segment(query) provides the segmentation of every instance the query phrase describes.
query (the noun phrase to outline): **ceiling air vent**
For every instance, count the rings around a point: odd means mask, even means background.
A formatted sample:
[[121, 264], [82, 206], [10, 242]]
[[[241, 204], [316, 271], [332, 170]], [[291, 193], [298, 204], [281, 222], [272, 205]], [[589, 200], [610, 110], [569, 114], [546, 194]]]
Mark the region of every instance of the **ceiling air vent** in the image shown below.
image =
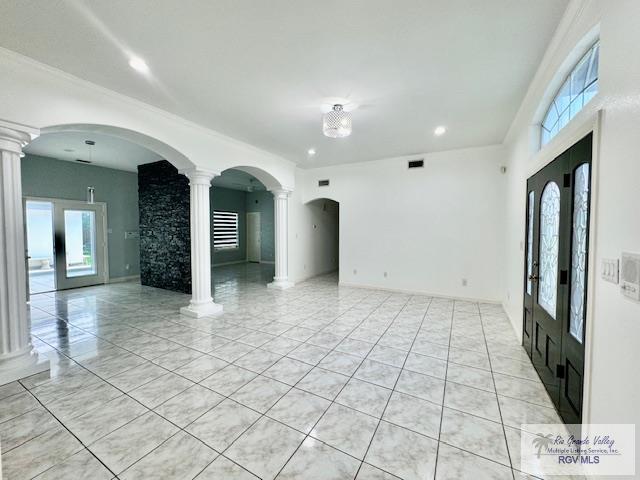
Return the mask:
[[80, 159], [76, 159], [77, 162], [88, 164], [92, 163], [91, 161]]
[[408, 162], [408, 168], [420, 168], [424, 167], [424, 160], [420, 159], [422, 160], [412, 160]]
[[329, 186], [329, 180], [319, 180], [318, 182], [318, 186], [322, 187], [323, 186]]

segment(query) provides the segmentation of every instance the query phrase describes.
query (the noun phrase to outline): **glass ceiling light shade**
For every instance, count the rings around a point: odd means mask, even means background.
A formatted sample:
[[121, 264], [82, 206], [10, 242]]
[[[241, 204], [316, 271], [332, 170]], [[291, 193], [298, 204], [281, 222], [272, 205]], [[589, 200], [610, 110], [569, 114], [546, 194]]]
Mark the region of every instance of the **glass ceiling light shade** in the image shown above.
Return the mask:
[[331, 111], [328, 112], [323, 115], [323, 132], [325, 136], [332, 138], [341, 138], [349, 136], [352, 132], [352, 122], [351, 113], [344, 111], [342, 105], [336, 104]]

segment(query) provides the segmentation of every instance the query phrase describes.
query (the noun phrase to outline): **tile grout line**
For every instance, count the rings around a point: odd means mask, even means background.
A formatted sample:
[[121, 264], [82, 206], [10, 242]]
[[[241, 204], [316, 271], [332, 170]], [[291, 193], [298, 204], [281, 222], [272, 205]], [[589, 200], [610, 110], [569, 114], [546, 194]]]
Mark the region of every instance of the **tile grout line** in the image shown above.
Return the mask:
[[485, 332], [484, 328], [484, 324], [482, 312], [480, 310], [480, 324], [482, 331], [485, 347], [491, 371], [491, 376], [493, 383], [495, 391], [495, 396], [499, 414], [500, 420], [501, 425], [503, 433], [507, 455], [511, 469], [511, 474], [514, 479], [515, 480], [515, 476], [508, 441], [506, 434], [506, 430], [502, 414], [502, 410], [499, 399], [497, 386], [495, 380], [491, 357], [488, 346]]
[[[85, 445], [58, 417], [54, 414], [33, 394], [27, 390], [40, 405], [63, 427], [68, 433], [74, 437], [83, 448], [66, 457], [61, 461], [56, 463], [48, 468], [42, 472], [38, 473], [36, 476], [41, 474], [53, 468], [57, 465], [62, 463], [76, 454], [83, 450], [87, 450], [100, 464], [102, 464], [114, 477], [118, 475], [112, 470]], [[35, 437], [36, 438], [50, 431], [50, 429]], [[34, 439], [30, 439], [30, 441]]]
[[[92, 374], [106, 383], [119, 390], [125, 395], [135, 401], [146, 409], [148, 410], [148, 411], [138, 416], [114, 430], [110, 432], [94, 442], [92, 443], [94, 443], [118, 430], [131, 423], [134, 421], [147, 413], [152, 413], [162, 418], [178, 428], [180, 430], [178, 431], [183, 431], [187, 434], [194, 438], [198, 441], [204, 444], [204, 442], [190, 433], [185, 430], [176, 424], [172, 422], [166, 418], [160, 415], [153, 409], [146, 406], [136, 399], [132, 397], [125, 392], [111, 384], [108, 380], [101, 377], [95, 373], [87, 369], [86, 367], [72, 359], [71, 360], [73, 361], [82, 368], [88, 371]], [[104, 464], [90, 449], [87, 445], [86, 445], [77, 437], [71, 432], [69, 430], [59, 419], [44, 406], [40, 400], [36, 398], [37, 401], [42, 404], [42, 405], [59, 423], [65, 427], [65, 429], [69, 431], [73, 436], [77, 438], [81, 445], [82, 445], [95, 457], [104, 465]], [[136, 460], [133, 464], [129, 465], [125, 470], [126, 470], [137, 463], [151, 453], [168, 440], [180, 432], [176, 432], [175, 434], [166, 439], [160, 444], [144, 455], [140, 458]], [[311, 316], [318, 312], [322, 310], [323, 309], [321, 309], [309, 315]], [[167, 401], [181, 393], [183, 392], [181, 392], [168, 399], [167, 400]], [[129, 352], [134, 355], [139, 356], [141, 356], [133, 352]], [[246, 470], [243, 466], [238, 464], [239, 466], [245, 470]], [[29, 391], [30, 394], [35, 397], [35, 395]], [[83, 414], [88, 413], [90, 412], [86, 412], [78, 416], [85, 415]], [[107, 469], [112, 473], [114, 472], [110, 469]], [[96, 409], [93, 409], [96, 410], [101, 407], [96, 407]], [[215, 452], [217, 450], [213, 449], [211, 449]], [[67, 356], [62, 353], [60, 353], [64, 356]], [[60, 398], [66, 398], [66, 396], [62, 397]], [[205, 469], [207, 468], [209, 464], [205, 467]], [[216, 452], [220, 454], [222, 453], [218, 452]], [[129, 368], [127, 371], [130, 370]], [[233, 399], [229, 399], [232, 400], [233, 402]], [[123, 347], [118, 347], [121, 348]], [[239, 357], [240, 358], [243, 356]], [[140, 357], [143, 358], [145, 357]], [[182, 377], [185, 378], [187, 377]], [[219, 392], [214, 392], [217, 393]], [[214, 408], [216, 407], [211, 407]], [[259, 413], [261, 412], [256, 412]], [[72, 417], [75, 418], [77, 417]], [[214, 461], [210, 462], [211, 463]]]
[[[226, 459], [237, 465], [244, 470], [252, 474], [254, 474], [245, 468], [247, 467], [245, 467], [240, 464], [239, 464], [230, 458], [224, 455], [224, 452], [230, 448], [233, 443], [234, 443], [256, 423], [262, 418], [266, 416], [266, 412], [262, 413], [250, 407], [239, 402], [238, 402], [232, 398], [230, 398], [230, 395], [231, 395], [244, 387], [247, 384], [244, 384], [237, 389], [233, 392], [228, 396], [220, 395], [222, 396], [226, 399], [227, 399], [244, 407], [244, 408], [248, 408], [254, 411], [260, 415], [256, 421], [254, 422], [241, 432], [234, 440], [234, 441], [229, 444], [223, 451], [219, 452], [216, 450], [212, 448], [212, 449], [214, 452], [218, 453], [219, 456], [223, 456]], [[194, 420], [188, 424], [183, 428], [177, 425], [156, 412], [152, 409], [148, 409], [155, 414], [160, 416], [171, 423], [177, 427], [182, 431], [194, 438], [198, 441], [204, 444], [209, 448], [211, 448], [211, 447], [204, 442], [200, 439], [186, 430], [185, 430], [188, 426], [192, 424], [204, 415], [218, 406], [223, 400], [222, 401], [218, 403], [213, 407], [209, 409], [201, 415]], [[127, 469], [134, 465], [150, 454], [155, 450], [161, 445], [170, 439], [166, 439], [166, 440], [146, 454], [135, 462], [131, 466], [127, 467]], [[309, 318], [318, 313], [324, 310], [324, 308], [319, 310], [318, 310], [308, 316], [303, 318]], [[266, 417], [268, 418], [275, 421], [280, 424], [288, 428], [292, 428], [287, 425], [277, 420], [270, 418], [272, 417]], [[347, 312], [345, 311], [337, 317], [334, 320], [324, 327], [325, 328], [335, 322], [339, 316], [343, 316], [342, 315]], [[353, 305], [356, 305], [362, 301], [370, 296], [370, 295], [363, 297], [360, 301]], [[205, 466], [203, 470], [207, 468], [208, 468], [209, 465], [215, 461], [215, 459], [206, 466]], [[290, 391], [295, 387], [291, 386], [287, 392], [287, 393]], [[286, 355], [282, 355], [281, 359], [286, 357]], [[256, 377], [258, 376], [262, 376], [261, 374], [257, 374]], [[254, 351], [259, 348], [257, 346], [254, 350]], [[213, 393], [219, 394], [219, 392], [215, 392]], [[331, 351], [325, 355], [325, 356], [329, 354]], [[282, 397], [281, 397], [277, 400], [279, 401]], [[172, 437], [176, 435], [178, 432], [172, 436]], [[296, 326], [292, 326], [293, 329]], [[243, 354], [242, 356], [237, 359], [242, 358]], [[278, 380], [272, 379], [270, 379], [276, 381]], [[212, 375], [216, 374], [214, 372]], [[246, 355], [251, 352], [248, 352]], [[266, 378], [270, 378], [268, 377], [263, 377]], [[206, 388], [208, 387], [204, 387], [202, 388]], [[208, 389], [212, 391], [214, 390]], [[283, 396], [287, 394], [285, 392], [285, 394]], [[353, 308], [352, 306], [350, 309]], [[179, 395], [178, 393], [176, 396]], [[170, 397], [172, 398], [176, 397], [174, 396], [175, 397]], [[170, 400], [169, 398], [167, 401]], [[231, 363], [228, 364], [231, 365]], [[269, 368], [271, 367], [266, 367]], [[246, 382], [249, 383], [251, 382]], [[282, 383], [284, 382], [279, 382]], [[144, 407], [147, 408], [149, 407]], [[138, 418], [140, 417], [135, 417]]]
[[[377, 344], [377, 343], [373, 344], [366, 357], [361, 358], [360, 362], [356, 368], [350, 376], [346, 375], [348, 379], [333, 398], [332, 400], [329, 400], [330, 403], [320, 416], [308, 433], [305, 434], [305, 438], [303, 440], [294, 451], [281, 468], [276, 475], [276, 477], [278, 476], [297, 452], [302, 445], [306, 439], [310, 437], [321, 442], [326, 445], [339, 451], [351, 457], [356, 459], [361, 465], [363, 461], [344, 451], [321, 440], [311, 436], [311, 433], [324, 417], [326, 413], [331, 407], [332, 405], [336, 404], [341, 405], [335, 401], [344, 389], [354, 377], [354, 376], [364, 361], [364, 360], [368, 358], [368, 355], [373, 349]], [[350, 338], [349, 335], [359, 328], [362, 324], [368, 320], [387, 300], [393, 296], [390, 292], [382, 302], [378, 304], [376, 308], [373, 310], [354, 327], [343, 339], [338, 345], [345, 339]], [[385, 330], [385, 333], [393, 323], [393, 319]], [[332, 352], [336, 351], [334, 347], [324, 358]], [[381, 338], [384, 333], [383, 334], [378, 338]], [[344, 353], [339, 351], [338, 351], [338, 353]], [[399, 314], [402, 309], [397, 313]], [[368, 343], [367, 341], [362, 343]], [[333, 373], [338, 373], [337, 371]], [[358, 467], [359, 472], [360, 467]], [[354, 410], [358, 411], [355, 408]], [[404, 309], [404, 304], [403, 307]], [[321, 368], [323, 367], [318, 367]], [[332, 370], [327, 370], [330, 371]], [[343, 375], [345, 374], [340, 374]], [[307, 392], [310, 393], [312, 392]], [[326, 397], [321, 397], [324, 398]], [[349, 408], [351, 407], [346, 407]], [[357, 476], [357, 471], [356, 474]]]
[[[378, 423], [375, 428], [371, 437], [371, 440], [369, 440], [369, 444], [362, 457], [362, 460], [356, 471], [354, 478], [357, 477], [364, 462], [365, 458], [367, 458], [367, 454], [375, 436], [377, 431], [378, 431], [378, 427], [382, 421], [382, 418], [392, 396], [399, 379], [402, 374], [402, 367], [401, 367], [397, 377], [392, 388], [388, 398], [378, 420]], [[382, 334], [378, 338], [378, 339], [374, 345], [371, 349], [370, 352], [377, 346], [380, 340], [389, 330], [393, 325], [398, 317], [402, 312], [414, 296], [415, 295], [409, 295], [407, 299], [398, 312], [393, 318], [387, 327]], [[403, 367], [406, 362], [410, 352], [412, 351], [410, 346], [403, 363]], [[427, 311], [423, 314], [422, 319], [420, 326], [422, 326], [422, 322], [424, 322], [424, 318], [429, 308], [427, 305]], [[337, 398], [347, 384], [345, 384], [336, 397]], [[417, 328], [416, 335], [417, 337], [419, 330], [420, 332], [420, 327]], [[429, 301], [429, 306], [431, 303], [431, 298]], [[413, 346], [413, 342], [411, 342], [411, 346]], [[382, 385], [376, 385], [380, 387]], [[355, 374], [357, 372], [354, 372], [354, 376]], [[385, 386], [381, 388], [386, 388]], [[415, 342], [415, 335], [414, 340]], [[396, 368], [398, 367], [393, 367]]]
[[[419, 333], [431, 304], [434, 298], [430, 297], [425, 313], [422, 315], [422, 319], [403, 362], [403, 364], [391, 390], [391, 392], [380, 415], [378, 422], [365, 452], [361, 463], [357, 470], [354, 478], [357, 477], [367, 456], [368, 452], [378, 430], [387, 407], [392, 397], [403, 370], [409, 355], [411, 354], [411, 349], [415, 343], [415, 339]], [[383, 337], [386, 332], [388, 331], [409, 302], [415, 296], [409, 296], [408, 300], [405, 303], [402, 308], [394, 318], [383, 334], [379, 338], [378, 340]]]
[[[347, 336], [343, 337], [343, 339], [337, 344], [339, 345], [344, 339], [348, 338], [348, 335], [354, 331], [371, 316], [388, 298], [392, 296], [391, 294], [388, 294], [385, 299], [377, 305], [375, 309], [374, 309], [353, 328]], [[250, 426], [239, 435], [224, 451], [228, 450], [231, 446], [236, 441], [252, 426], [259, 421], [262, 417], [267, 416], [267, 418], [274, 420], [283, 425], [289, 428], [293, 428], [283, 423], [270, 417], [269, 417], [265, 414], [270, 410], [268, 409], [267, 411]], [[280, 473], [285, 467], [298, 450], [300, 447], [304, 442], [310, 435], [309, 433], [300, 432], [305, 435], [305, 437], [296, 448], [293, 453], [289, 457], [278, 472], [277, 471], [276, 478]], [[315, 368], [323, 368], [318, 366], [322, 361], [325, 358], [334, 351], [335, 351], [335, 347], [332, 349], [327, 349], [329, 350], [318, 363], [307, 372], [301, 379], [296, 382], [296, 385], [301, 381]], [[326, 412], [331, 406], [334, 402], [332, 399], [329, 404], [320, 417], [316, 422], [310, 431], [310, 433], [313, 429], [319, 422], [323, 417]], [[324, 327], [323, 329], [334, 323], [338, 318], [346, 313], [354, 307], [355, 305], [348, 310], [339, 315], [339, 316], [329, 324]], [[366, 299], [374, 295], [374, 293], [372, 293], [361, 299], [358, 303], [360, 303]], [[347, 380], [343, 386], [340, 391], [345, 387], [349, 380]], [[329, 400], [319, 395], [315, 395], [326, 400]], [[294, 388], [295, 388], [295, 385], [291, 387], [290, 391]], [[364, 357], [360, 362], [359, 367], [363, 360], [364, 362]], [[307, 393], [313, 393], [302, 390], [303, 391]], [[281, 397], [277, 400], [279, 401], [282, 397]], [[353, 377], [349, 377], [350, 380]], [[327, 443], [323, 442], [321, 443], [325, 444]], [[339, 395], [340, 392], [335, 396]], [[276, 401], [274, 405], [277, 403]], [[227, 457], [225, 456], [225, 458], [229, 458]], [[228, 459], [232, 461], [234, 460]], [[342, 452], [345, 453], [346, 455], [346, 452]], [[302, 342], [305, 343], [307, 342]], [[355, 370], [354, 373], [355, 375]], [[331, 447], [334, 448], [336, 447]]]
[[438, 442], [436, 448], [436, 456], [435, 461], [433, 478], [435, 479], [437, 474], [438, 460], [440, 453], [440, 448], [442, 428], [443, 421], [444, 415], [446, 392], [447, 379], [452, 335], [453, 337], [453, 326], [455, 315], [455, 304], [456, 300], [453, 300], [452, 307], [451, 316], [449, 324], [449, 338], [447, 356], [447, 361], [445, 371], [445, 379], [441, 412], [438, 434]]
[[[263, 344], [257, 347], [253, 345], [248, 345], [254, 348], [250, 351], [252, 352], [247, 352], [246, 356], [247, 355], [257, 350], [261, 350], [272, 353], [276, 354], [280, 357], [274, 364], [280, 361], [285, 358], [291, 359], [308, 365], [312, 368], [292, 386], [286, 382], [282, 382], [278, 379], [269, 377], [263, 373], [267, 370], [273, 366], [273, 364], [258, 372], [253, 371], [253, 373], [256, 373], [256, 377], [261, 377], [265, 378], [282, 383], [288, 386], [289, 388], [285, 394], [279, 397], [279, 399], [274, 403], [276, 403], [284, 396], [294, 388], [298, 388], [295, 386], [313, 370], [317, 367], [321, 369], [326, 369], [325, 367], [321, 367], [320, 364], [325, 358], [333, 353], [338, 353], [346, 355], [350, 353], [337, 350], [336, 349], [344, 340], [348, 339], [350, 334], [355, 330], [361, 326], [367, 319], [387, 301], [388, 301], [391, 296], [392, 295], [388, 295], [382, 302], [378, 304], [376, 308], [373, 310], [362, 320], [356, 326], [352, 328], [350, 332], [343, 336], [342, 333], [337, 334], [337, 336], [340, 336], [341, 338], [337, 345], [333, 346], [331, 349], [327, 349], [328, 351], [319, 361], [314, 364], [308, 362], [303, 360], [299, 360], [288, 356], [293, 350], [285, 354], [279, 352], [275, 352], [260, 348], [265, 344]], [[336, 400], [342, 391], [346, 386], [354, 377], [360, 366], [361, 366], [365, 359], [369, 359], [369, 355], [374, 347], [378, 345], [378, 343], [382, 338], [385, 333], [396, 323], [397, 318], [405, 308], [410, 300], [409, 298], [402, 307], [398, 313], [387, 327], [383, 333], [383, 334], [378, 336], [378, 338], [376, 342], [372, 344], [366, 341], [364, 342], [372, 346], [369, 350], [366, 357], [359, 357], [360, 361], [353, 374], [349, 376], [347, 381], [340, 390], [333, 400], [329, 402], [329, 406], [325, 410], [315, 425], [322, 419], [326, 412], [334, 403], [338, 403], [340, 405]], [[344, 315], [348, 312], [353, 309], [359, 304], [363, 302], [368, 298], [374, 295], [372, 292], [369, 292], [367, 296], [362, 297], [356, 302], [351, 304], [351, 305], [347, 310], [343, 311], [329, 323], [323, 326], [318, 330], [316, 330], [316, 327], [310, 329], [316, 332], [312, 336], [327, 330], [333, 325], [337, 323], [337, 321], [339, 325], [339, 318]], [[240, 340], [244, 337], [242, 336], [235, 339], [231, 339], [227, 337], [223, 337], [217, 334], [210, 331], [206, 331], [195, 328], [195, 329], [189, 325], [184, 324], [176, 322], [167, 319], [162, 315], [172, 315], [170, 314], [159, 314], [157, 317], [158, 320], [162, 320], [168, 322], [174, 323], [182, 328], [187, 328], [195, 331], [204, 333], [206, 335], [213, 335], [217, 337], [223, 338], [229, 342], [233, 342], [244, 343]], [[385, 412], [390, 401], [391, 396], [392, 396], [399, 379], [399, 377], [402, 372], [403, 371], [408, 359], [408, 355], [412, 354], [411, 349], [413, 346], [425, 320], [425, 316], [427, 315], [427, 311], [423, 316], [422, 320], [416, 334], [414, 336], [411, 346], [407, 352], [402, 367], [400, 367], [401, 372], [400, 373], [394, 384], [394, 386], [391, 390], [390, 396], [387, 400], [386, 404], [383, 410], [382, 415], [383, 416]], [[92, 335], [104, 341], [124, 350], [129, 351], [133, 355], [135, 355], [141, 358], [147, 363], [151, 363], [168, 372], [166, 373], [172, 373], [183, 378], [187, 378], [190, 381], [194, 381], [189, 378], [185, 377], [182, 375], [168, 368], [155, 363], [152, 359], [148, 359], [134, 352], [128, 350], [108, 340], [103, 339], [94, 334], [90, 332], [86, 332], [90, 335]], [[304, 319], [308, 319], [313, 317], [314, 315], [323, 311], [331, 308], [332, 307], [325, 304], [323, 307], [307, 316], [302, 319], [296, 319], [297, 323], [293, 324], [286, 322], [280, 322], [289, 325], [289, 328], [280, 334], [274, 336], [273, 340], [277, 337], [283, 337], [286, 333], [288, 331], [295, 328], [309, 328], [307, 327], [301, 327], [300, 324], [304, 322]], [[109, 382], [109, 380], [104, 379], [87, 368], [77, 362], [72, 358], [59, 351], [59, 350], [52, 346], [53, 349], [60, 355], [69, 358], [71, 362], [73, 362], [89, 372], [90, 374], [94, 375], [101, 380], [115, 388], [117, 388]], [[253, 333], [264, 333], [270, 335], [274, 335], [268, 332], [264, 332], [261, 330], [256, 330], [252, 328], [247, 327], [245, 323], [240, 324], [236, 324], [232, 322], [228, 322], [232, 325], [252, 331], [245, 334], [244, 336], [250, 335]], [[163, 340], [173, 342], [170, 338], [159, 336], [161, 335], [156, 335], [143, 328], [139, 328], [130, 324], [123, 322], [124, 324], [137, 329], [148, 335], [156, 337]], [[289, 305], [298, 303], [302, 297], [303, 298], [309, 295], [309, 293], [305, 293], [307, 294], [302, 294], [290, 299], [282, 305]], [[220, 394], [214, 390], [208, 388], [200, 385], [200, 383], [221, 370], [218, 370], [210, 375], [204, 379], [198, 382], [194, 382], [195, 385], [199, 385], [209, 390], [213, 391], [217, 394]], [[180, 432], [185, 430], [180, 427], [177, 428], [180, 430], [152, 450], [149, 454], [161, 445]], [[300, 346], [304, 345], [317, 346], [306, 341], [309, 340], [300, 341], [294, 338], [293, 338], [296, 342], [300, 342]], [[215, 350], [215, 349], [210, 352], [203, 352], [199, 350], [195, 350], [202, 354], [200, 358], [205, 355], [211, 356], [215, 358], [220, 358], [210, 354]], [[241, 355], [241, 356], [233, 360], [233, 362], [229, 362], [222, 368], [226, 368], [229, 364], [230, 365], [238, 366], [234, 362], [242, 358], [244, 355]], [[169, 401], [176, 396], [180, 395], [185, 391], [192, 387], [193, 385], [180, 392], [168, 399], [163, 402], [163, 404]], [[175, 342], [179, 346], [172, 350], [166, 353], [168, 354], [172, 352], [181, 347], [186, 348], [193, 348], [183, 344], [179, 344]], [[446, 372], [448, 368], [448, 363], [450, 358], [450, 354], [448, 350], [447, 357], [447, 365], [445, 371], [445, 389], [447, 381], [446, 379], [447, 375]], [[451, 345], [452, 329], [452, 324], [450, 324], [449, 341], [449, 346]], [[272, 318], [265, 324], [267, 325], [271, 323], [280, 321], [276, 318]], [[280, 421], [275, 419], [271, 419], [278, 423], [283, 425], [289, 428], [293, 428]], [[360, 380], [363, 382], [378, 386], [382, 388], [386, 388], [387, 387], [382, 387], [374, 383], [370, 382], [366, 380]], [[382, 360], [380, 363], [397, 368], [395, 365], [391, 365]], [[261, 415], [259, 419], [265, 416], [269, 418], [267, 414], [268, 410], [264, 414], [257, 412]], [[487, 349], [486, 338], [485, 334], [483, 329], [483, 333], [485, 344], [485, 349]], [[69, 322], [65, 322], [81, 330], [83, 330], [82, 327], [78, 327]], [[163, 417], [152, 409], [148, 409], [148, 411], [152, 412], [157, 415]], [[376, 428], [376, 432], [378, 427], [382, 421], [382, 416], [378, 420], [378, 425]], [[232, 401], [237, 402], [228, 396], [220, 395], [224, 398], [228, 398]], [[245, 386], [243, 385], [229, 395], [233, 394], [238, 390], [242, 389]], [[144, 385], [154, 380], [153, 378], [152, 380], [136, 387], [139, 388]], [[250, 314], [253, 318], [257, 318], [255, 312]], [[431, 375], [419, 372], [415, 372], [417, 373], [431, 377]], [[490, 365], [492, 375], [492, 379], [494, 373], [492, 365]], [[343, 374], [330, 369], [327, 371], [339, 373], [342, 375], [345, 375]], [[409, 431], [413, 431], [410, 428], [400, 427]], [[514, 376], [517, 378], [524, 380], [529, 380], [521, 377]], [[336, 334], [329, 331], [326, 332], [335, 336]], [[122, 392], [130, 398], [132, 398], [128, 393]], [[251, 409], [252, 408], [241, 403], [239, 404]], [[360, 461], [360, 466], [358, 470], [362, 467], [363, 461]], [[134, 462], [134, 464], [141, 460], [147, 455]], [[185, 365], [186, 365], [197, 359], [186, 362]], [[337, 451], [343, 451], [338, 448], [330, 446], [332, 448], [336, 448]], [[300, 444], [294, 452], [294, 456], [296, 451], [300, 448]], [[437, 358], [430, 355], [425, 355], [431, 358]], [[175, 425], [175, 424], [166, 418], [164, 419]], [[406, 394], [415, 398], [421, 398], [419, 397], [415, 397], [410, 394]], [[125, 370], [128, 371], [137, 367], [138, 366]], [[305, 392], [317, 396], [317, 395], [311, 392]], [[306, 434], [305, 439], [310, 436], [310, 434]], [[355, 458], [345, 452], [342, 452], [353, 458]], [[191, 435], [194, 438], [201, 442], [201, 440]], [[369, 444], [369, 447], [373, 440], [373, 436]], [[322, 443], [328, 445], [321, 440], [317, 440]], [[47, 344], [47, 342], [40, 339], [43, 343]], [[465, 385], [471, 388], [476, 388], [476, 387]], [[237, 437], [240, 438], [244, 432]], [[293, 305], [295, 309], [298, 305]], [[510, 374], [504, 374], [507, 376], [511, 376]], [[294, 427], [293, 430], [300, 431], [295, 428]], [[495, 377], [494, 380], [494, 389], [495, 387]], [[361, 413], [371, 416], [364, 412]], [[66, 395], [60, 398], [66, 398]], [[354, 410], [359, 411], [356, 407]], [[141, 403], [134, 399], [137, 403]], [[142, 403], [146, 410], [148, 407], [144, 406]], [[374, 430], [374, 432], [374, 438], [376, 433]], [[430, 301], [430, 304], [433, 299], [433, 297]], [[64, 318], [59, 320], [64, 321]], [[396, 348], [394, 347], [386, 347], [389, 348]], [[240, 368], [244, 368], [246, 367], [241, 367], [237, 366]], [[487, 391], [482, 389], [477, 389], [480, 390]], [[442, 421], [442, 414], [441, 416], [441, 423]], [[503, 432], [504, 430], [504, 423], [503, 425]], [[455, 308], [453, 313], [455, 314]], [[59, 318], [54, 316], [53, 318]], [[404, 349], [400, 349], [401, 352]], [[289, 337], [284, 337], [285, 338], [291, 338]], [[319, 347], [322, 348], [327, 348], [325, 347]], [[472, 369], [473, 367], [468, 366]], [[346, 407], [349, 408], [354, 408], [352, 407]], [[223, 360], [226, 362], [228, 360]], [[455, 361], [451, 363], [456, 363]], [[437, 376], [433, 378], [438, 378]], [[451, 383], [456, 383], [455, 381]], [[207, 412], [211, 410], [210, 408]], [[483, 418], [482, 416], [478, 418]], [[185, 433], [190, 434], [185, 431]], [[287, 464], [285, 462], [285, 467]], [[440, 407], [443, 408], [443, 405]], [[460, 364], [464, 366], [464, 364]], [[181, 367], [177, 367], [177, 369]], [[123, 390], [117, 389], [121, 391]], [[424, 400], [428, 402], [428, 400]], [[415, 432], [419, 434], [419, 432]], [[483, 458], [485, 457], [479, 456]]]

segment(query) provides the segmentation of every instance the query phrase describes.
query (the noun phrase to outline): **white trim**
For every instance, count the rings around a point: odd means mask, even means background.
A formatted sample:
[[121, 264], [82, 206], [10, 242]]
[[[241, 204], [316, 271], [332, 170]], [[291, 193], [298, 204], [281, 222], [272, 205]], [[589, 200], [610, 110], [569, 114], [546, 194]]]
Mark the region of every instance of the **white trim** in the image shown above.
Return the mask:
[[129, 276], [117, 277], [113, 278], [109, 278], [107, 283], [110, 284], [117, 283], [121, 283], [133, 281], [140, 281], [140, 275], [131, 275]]
[[491, 304], [502, 305], [501, 301], [493, 299], [487, 299], [472, 297], [468, 297], [456, 296], [417, 290], [410, 290], [376, 286], [364, 284], [361, 284], [350, 282], [339, 281], [338, 285], [340, 286], [360, 288], [375, 290], [410, 294], [413, 295], [422, 295], [432, 297], [460, 300]]
[[220, 267], [225, 266], [231, 265], [248, 263], [246, 259], [244, 259], [242, 260], [232, 261], [228, 262], [216, 263], [212, 263], [212, 268]]
[[[587, 309], [585, 321], [585, 351], [584, 366], [582, 423], [591, 423], [591, 415], [592, 374], [593, 366], [593, 333], [595, 290], [595, 284], [597, 277], [597, 224], [596, 219], [598, 200], [598, 188], [600, 164], [600, 138], [604, 114], [604, 110], [599, 110], [595, 112], [582, 111], [546, 145], [532, 157], [526, 176], [527, 179], [557, 158], [561, 154], [587, 135], [593, 133], [591, 168], [590, 214], [589, 237], [587, 295]], [[519, 338], [522, 339], [522, 317], [516, 324], [510, 316], [512, 325], [520, 325]], [[523, 304], [517, 310], [522, 313]]]
[[[108, 229], [108, 206], [106, 202], [94, 202], [93, 205], [103, 206], [103, 249], [104, 261], [102, 282], [95, 284], [96, 285], [111, 283], [110, 276], [109, 262]], [[26, 202], [31, 201], [48, 202], [54, 204], [54, 211], [55, 209], [55, 204], [74, 204], [78, 205], [83, 204], [88, 204], [82, 200], [47, 197], [23, 196], [23, 205], [25, 217], [24, 221], [26, 226]], [[27, 238], [25, 236], [25, 244], [24, 246], [25, 252], [28, 252]], [[61, 290], [57, 284], [57, 278], [55, 291]], [[55, 225], [53, 225], [54, 235], [55, 237]], [[81, 287], [70, 287], [73, 288], [83, 288]], [[55, 238], [54, 240], [54, 249], [55, 247]]]
[[[527, 170], [525, 181], [557, 158], [561, 154], [587, 135], [594, 131], [594, 142], [596, 132], [599, 128], [602, 109], [595, 112], [591, 111], [583, 110], [566, 126], [547, 144], [531, 157], [530, 164]], [[592, 156], [592, 164], [594, 159]]]

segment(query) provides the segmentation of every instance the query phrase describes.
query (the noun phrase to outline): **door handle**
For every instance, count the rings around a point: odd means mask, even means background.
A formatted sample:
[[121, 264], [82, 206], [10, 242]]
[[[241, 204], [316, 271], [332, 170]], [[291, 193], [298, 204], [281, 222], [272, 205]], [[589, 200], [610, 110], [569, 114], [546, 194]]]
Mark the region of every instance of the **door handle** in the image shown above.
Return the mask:
[[534, 282], [538, 281], [539, 277], [537, 275], [533, 275], [533, 274], [528, 276], [528, 279]]

